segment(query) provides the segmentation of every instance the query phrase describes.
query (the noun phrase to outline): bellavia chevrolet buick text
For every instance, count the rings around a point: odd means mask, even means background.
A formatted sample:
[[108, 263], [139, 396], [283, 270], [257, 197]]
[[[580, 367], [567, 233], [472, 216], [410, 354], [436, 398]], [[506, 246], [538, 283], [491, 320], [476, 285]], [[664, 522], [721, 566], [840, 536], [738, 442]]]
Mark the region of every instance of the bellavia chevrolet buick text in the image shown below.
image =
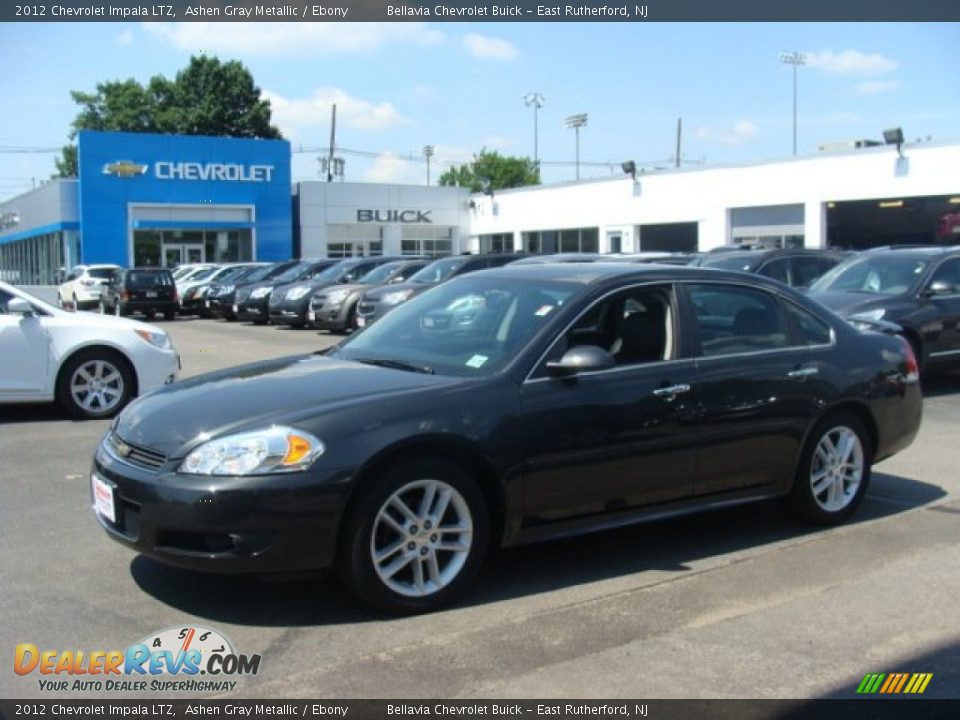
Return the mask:
[[111, 537], [159, 560], [199, 570], [262, 574], [333, 566], [356, 595], [378, 606], [401, 612], [429, 611], [448, 602], [474, 578], [490, 545], [505, 546], [782, 495], [801, 517], [822, 525], [842, 522], [857, 508], [867, 488], [872, 464], [910, 445], [919, 428], [922, 402], [915, 358], [903, 338], [860, 331], [785, 285], [756, 276], [695, 268], [588, 263], [512, 266], [460, 276], [412, 299], [326, 353], [282, 358], [194, 378], [160, 390], [132, 404], [113, 424], [95, 454], [91, 476], [96, 518]]

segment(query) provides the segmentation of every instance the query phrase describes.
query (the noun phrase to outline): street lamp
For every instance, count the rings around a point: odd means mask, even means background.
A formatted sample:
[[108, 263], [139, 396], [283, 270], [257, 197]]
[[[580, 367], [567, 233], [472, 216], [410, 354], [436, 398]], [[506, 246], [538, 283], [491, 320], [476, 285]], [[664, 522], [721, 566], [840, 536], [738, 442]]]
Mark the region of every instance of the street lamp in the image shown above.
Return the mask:
[[800, 52], [794, 51], [792, 52], [781, 52], [779, 56], [782, 63], [793, 66], [793, 155], [797, 155], [797, 67], [806, 64], [806, 56]]
[[422, 148], [422, 152], [426, 160], [427, 185], [430, 186], [430, 159], [434, 156], [435, 152], [435, 147], [432, 145], [426, 145]]
[[523, 96], [524, 104], [528, 107], [534, 107], [534, 164], [539, 172], [538, 151], [538, 110], [543, 107], [545, 103], [545, 99], [543, 95], [537, 92], [532, 92]]
[[584, 113], [572, 115], [567, 117], [564, 122], [567, 129], [574, 129], [576, 138], [576, 179], [579, 180], [579, 129], [587, 125], [588, 115]]

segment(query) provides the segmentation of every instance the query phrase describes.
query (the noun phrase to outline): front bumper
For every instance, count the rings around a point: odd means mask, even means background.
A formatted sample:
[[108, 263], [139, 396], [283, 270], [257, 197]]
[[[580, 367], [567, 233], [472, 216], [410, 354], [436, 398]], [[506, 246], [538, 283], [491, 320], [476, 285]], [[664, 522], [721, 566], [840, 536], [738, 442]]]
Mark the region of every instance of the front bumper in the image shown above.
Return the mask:
[[249, 298], [243, 302], [236, 305], [236, 310], [234, 314], [242, 321], [246, 321], [265, 322], [269, 320], [269, 295], [257, 298]]
[[303, 473], [250, 477], [218, 477], [177, 475], [174, 471], [180, 460], [168, 461], [157, 471], [146, 470], [119, 459], [101, 446], [94, 459], [91, 472], [113, 489], [114, 522], [95, 510], [96, 519], [111, 538], [157, 560], [180, 567], [220, 573], [283, 573], [329, 568], [335, 556], [339, 522], [346, 499], [348, 473], [332, 469]]
[[297, 325], [302, 325], [308, 323], [308, 309], [310, 301], [310, 294], [296, 300], [289, 300], [285, 299], [280, 303], [276, 305], [271, 304], [269, 308], [269, 316], [271, 321], [275, 323]]
[[141, 395], [175, 381], [181, 369], [181, 359], [175, 348], [160, 349], [145, 343], [146, 347], [139, 350], [134, 360], [137, 374], [138, 394]]
[[311, 305], [308, 312], [308, 320], [314, 328], [319, 330], [338, 331], [347, 329], [350, 305], [346, 302], [334, 305], [329, 305], [315, 300]]

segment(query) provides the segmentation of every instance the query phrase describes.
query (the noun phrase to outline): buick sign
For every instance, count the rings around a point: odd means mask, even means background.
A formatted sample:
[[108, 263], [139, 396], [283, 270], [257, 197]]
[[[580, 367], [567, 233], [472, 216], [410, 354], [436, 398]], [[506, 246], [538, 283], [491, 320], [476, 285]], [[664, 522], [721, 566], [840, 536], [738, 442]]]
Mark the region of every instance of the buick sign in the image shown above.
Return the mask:
[[357, 209], [357, 222], [364, 223], [370, 222], [389, 223], [420, 223], [433, 224], [429, 216], [431, 211], [411, 210], [369, 209]]

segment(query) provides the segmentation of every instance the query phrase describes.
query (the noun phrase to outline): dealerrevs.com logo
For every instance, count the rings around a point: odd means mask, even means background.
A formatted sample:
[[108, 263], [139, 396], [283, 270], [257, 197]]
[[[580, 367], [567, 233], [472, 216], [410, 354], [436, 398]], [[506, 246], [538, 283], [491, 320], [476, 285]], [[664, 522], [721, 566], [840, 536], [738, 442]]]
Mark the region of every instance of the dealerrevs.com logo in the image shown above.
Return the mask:
[[42, 649], [32, 643], [21, 643], [15, 646], [14, 673], [24, 677], [36, 677], [41, 691], [63, 692], [68, 691], [163, 692], [180, 691], [197, 692], [212, 691], [221, 692], [234, 690], [238, 682], [233, 677], [258, 674], [262, 656], [238, 654], [228, 639], [215, 630], [199, 627], [174, 627], [151, 635], [123, 650], [68, 650]]

